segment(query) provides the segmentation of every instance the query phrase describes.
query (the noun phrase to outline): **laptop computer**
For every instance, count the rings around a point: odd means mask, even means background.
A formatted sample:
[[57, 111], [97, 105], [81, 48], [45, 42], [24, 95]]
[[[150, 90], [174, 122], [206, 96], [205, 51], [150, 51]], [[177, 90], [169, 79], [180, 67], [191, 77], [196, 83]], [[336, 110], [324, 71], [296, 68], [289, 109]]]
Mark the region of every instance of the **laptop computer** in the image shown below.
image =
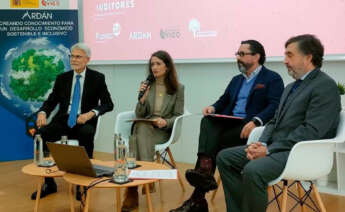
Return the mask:
[[55, 162], [59, 170], [65, 171], [65, 172], [77, 174], [92, 177], [112, 176], [114, 171], [112, 167], [101, 166], [92, 164], [90, 160], [84, 147], [82, 146], [74, 146], [62, 144], [58, 144], [49, 142], [47, 142], [48, 147]]

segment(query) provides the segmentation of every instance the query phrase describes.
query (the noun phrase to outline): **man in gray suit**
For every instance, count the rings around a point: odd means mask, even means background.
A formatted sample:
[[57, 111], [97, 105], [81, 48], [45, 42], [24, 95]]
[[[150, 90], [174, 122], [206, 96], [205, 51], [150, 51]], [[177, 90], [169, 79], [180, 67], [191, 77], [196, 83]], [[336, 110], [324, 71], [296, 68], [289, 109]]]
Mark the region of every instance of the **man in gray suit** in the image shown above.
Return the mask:
[[312, 35], [307, 34], [290, 38], [285, 45], [285, 58], [284, 62], [288, 70], [289, 75], [293, 77], [296, 81], [288, 85], [284, 91], [277, 111], [273, 119], [267, 124], [263, 133], [258, 141], [248, 146], [243, 146], [225, 149], [217, 155], [217, 163], [223, 184], [226, 201], [227, 212], [265, 212], [267, 207], [267, 191], [268, 183], [280, 176], [286, 164], [291, 148], [298, 142], [306, 140], [311, 140], [331, 138], [335, 136], [341, 108], [340, 103], [340, 98], [336, 83], [326, 74], [320, 70], [322, 63], [324, 49], [319, 39]]

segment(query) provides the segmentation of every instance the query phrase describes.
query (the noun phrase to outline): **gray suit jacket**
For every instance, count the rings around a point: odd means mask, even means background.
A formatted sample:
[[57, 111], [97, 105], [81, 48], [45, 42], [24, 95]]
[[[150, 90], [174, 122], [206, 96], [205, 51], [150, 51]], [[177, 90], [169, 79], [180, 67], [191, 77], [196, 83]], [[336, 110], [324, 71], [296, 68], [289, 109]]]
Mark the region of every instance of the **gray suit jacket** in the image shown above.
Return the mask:
[[[178, 116], [183, 115], [184, 109], [184, 86], [181, 84], [179, 84], [178, 88], [176, 93], [172, 95], [167, 94], [164, 98], [161, 110], [161, 117], [167, 121], [167, 129], [171, 129], [173, 126], [175, 120]], [[140, 118], [145, 118], [150, 119], [153, 115], [154, 109], [156, 88], [156, 84], [154, 82], [151, 86], [149, 93], [146, 99], [142, 105], [139, 101], [137, 104], [135, 112], [136, 112], [136, 116]]]
[[339, 120], [339, 114], [341, 110], [340, 97], [336, 82], [326, 74], [318, 69], [315, 69], [305, 78], [297, 89], [288, 97], [293, 85], [293, 83], [290, 84], [284, 89], [278, 109], [275, 114], [274, 118], [269, 122], [267, 124], [260, 140], [268, 145], [268, 151], [271, 153], [285, 151], [290, 151], [293, 146], [299, 141], [331, 138], [335, 136], [337, 127]]

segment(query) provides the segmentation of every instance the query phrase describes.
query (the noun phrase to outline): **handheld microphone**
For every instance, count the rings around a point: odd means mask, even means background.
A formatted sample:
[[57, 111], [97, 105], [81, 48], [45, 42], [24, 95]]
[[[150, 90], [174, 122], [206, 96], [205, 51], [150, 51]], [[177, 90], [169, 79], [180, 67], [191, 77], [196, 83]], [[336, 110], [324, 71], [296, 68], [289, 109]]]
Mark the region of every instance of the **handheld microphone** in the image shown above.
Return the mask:
[[144, 84], [148, 85], [147, 86], [146, 89], [143, 90], [139, 92], [138, 99], [139, 100], [142, 98], [146, 91], [148, 86], [152, 83], [153, 83], [155, 79], [153, 75], [154, 74], [152, 74], [148, 75], [148, 76], [144, 82]]

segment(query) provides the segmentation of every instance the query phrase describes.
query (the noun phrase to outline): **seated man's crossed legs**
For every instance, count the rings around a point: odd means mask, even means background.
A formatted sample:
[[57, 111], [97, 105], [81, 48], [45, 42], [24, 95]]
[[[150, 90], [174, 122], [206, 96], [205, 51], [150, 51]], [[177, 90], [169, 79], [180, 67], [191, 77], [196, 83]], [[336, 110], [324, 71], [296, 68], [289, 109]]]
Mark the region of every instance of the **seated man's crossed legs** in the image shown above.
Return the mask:
[[183, 211], [187, 212], [198, 211], [208, 211], [208, 207], [205, 195], [208, 191], [216, 189], [217, 185], [214, 175], [216, 168], [216, 157], [219, 151], [225, 148], [247, 144], [247, 139], [241, 139], [240, 134], [245, 123], [240, 120], [217, 118], [206, 116], [201, 121], [197, 162], [195, 168], [187, 170], [185, 174], [188, 182], [195, 188], [190, 198], [183, 203], [180, 207], [170, 211], [173, 212], [179, 212]]

